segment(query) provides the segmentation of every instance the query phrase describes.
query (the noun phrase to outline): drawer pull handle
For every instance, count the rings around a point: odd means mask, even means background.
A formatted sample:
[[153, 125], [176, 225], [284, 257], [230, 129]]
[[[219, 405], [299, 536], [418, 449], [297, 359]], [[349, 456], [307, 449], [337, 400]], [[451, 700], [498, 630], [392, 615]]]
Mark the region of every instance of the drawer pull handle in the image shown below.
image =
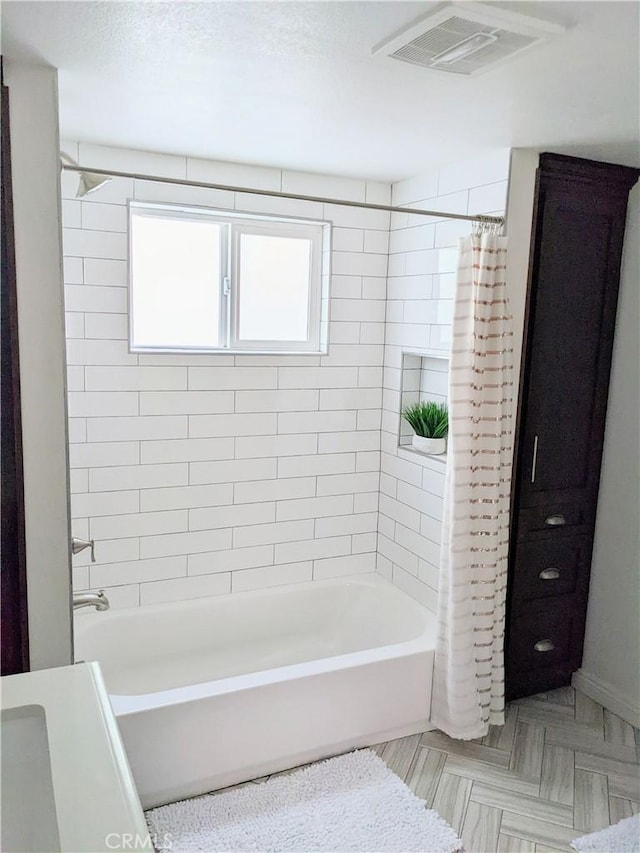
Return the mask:
[[566, 520], [564, 516], [560, 514], [548, 516], [545, 520], [545, 524], [548, 526], [562, 526], [566, 524]]
[[554, 650], [555, 645], [550, 639], [546, 639], [537, 642], [534, 646], [535, 651], [540, 652], [548, 652]]
[[539, 573], [539, 578], [543, 580], [554, 580], [559, 578], [561, 572], [556, 568], [550, 567], [543, 570]]

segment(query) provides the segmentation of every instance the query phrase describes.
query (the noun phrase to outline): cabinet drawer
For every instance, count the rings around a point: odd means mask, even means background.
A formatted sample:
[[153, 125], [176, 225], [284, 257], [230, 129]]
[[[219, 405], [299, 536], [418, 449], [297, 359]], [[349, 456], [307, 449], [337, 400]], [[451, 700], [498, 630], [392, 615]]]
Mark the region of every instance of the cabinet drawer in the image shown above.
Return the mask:
[[543, 506], [521, 510], [518, 516], [518, 539], [526, 538], [532, 534], [537, 534], [567, 531], [578, 532], [587, 522], [585, 507], [578, 503], [570, 504], [561, 503], [557, 504], [550, 503]]
[[545, 612], [514, 617], [510, 626], [509, 649], [509, 658], [511, 665], [522, 671], [564, 665], [571, 657], [573, 620], [563, 607], [554, 607]]
[[580, 537], [552, 537], [531, 542], [520, 542], [515, 545], [515, 557], [512, 576], [512, 601], [515, 606], [523, 602], [553, 596], [571, 594], [582, 588], [588, 568], [588, 551], [586, 538]]

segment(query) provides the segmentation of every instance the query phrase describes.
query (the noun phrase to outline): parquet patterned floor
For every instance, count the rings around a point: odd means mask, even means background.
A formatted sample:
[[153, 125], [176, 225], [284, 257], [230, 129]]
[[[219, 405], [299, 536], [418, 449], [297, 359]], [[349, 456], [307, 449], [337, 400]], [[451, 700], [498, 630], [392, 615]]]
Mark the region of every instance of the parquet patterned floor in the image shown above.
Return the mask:
[[640, 810], [640, 768], [636, 743], [638, 734], [633, 727], [572, 688], [562, 689], [513, 702], [508, 706], [505, 727], [492, 729], [484, 739], [469, 742], [453, 741], [437, 730], [377, 745], [375, 749], [387, 765], [449, 822], [462, 837], [466, 853], [549, 853], [572, 850], [568, 844], [578, 836], [603, 828]]
[[[372, 747], [398, 776], [421, 798], [447, 820], [463, 839], [465, 853], [575, 853], [569, 843], [577, 837], [606, 827], [640, 811], [640, 732], [584, 695], [568, 687], [513, 702], [507, 708], [505, 726], [492, 728], [487, 736], [477, 741], [454, 741], [437, 730], [382, 743]], [[264, 777], [245, 784], [256, 784], [273, 777]], [[297, 767], [275, 776], [296, 771]]]

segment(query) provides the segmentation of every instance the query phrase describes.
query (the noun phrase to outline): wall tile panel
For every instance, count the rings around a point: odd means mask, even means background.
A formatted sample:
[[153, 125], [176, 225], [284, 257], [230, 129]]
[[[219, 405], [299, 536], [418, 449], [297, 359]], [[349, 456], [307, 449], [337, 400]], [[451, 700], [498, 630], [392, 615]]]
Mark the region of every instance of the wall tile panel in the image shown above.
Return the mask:
[[[443, 470], [397, 450], [401, 352], [449, 348], [457, 237], [469, 229], [465, 223], [318, 203], [117, 178], [80, 202], [74, 198], [76, 182], [63, 177], [65, 270], [74, 535], [97, 534], [97, 563], [89, 569], [86, 553], [74, 558], [76, 588], [104, 584], [115, 608], [183, 599], [376, 570], [427, 606], [435, 607]], [[207, 205], [330, 220], [333, 228], [329, 355], [130, 354], [127, 339], [127, 199]], [[508, 157], [494, 153], [393, 185], [386, 184], [71, 142], [65, 150], [93, 165], [244, 186], [371, 201], [486, 213], [504, 208]], [[442, 396], [446, 389], [446, 373], [430, 365], [424, 390]]]
[[[381, 472], [379, 506], [378, 571], [411, 596], [434, 612], [436, 608], [444, 478], [444, 464], [398, 448], [402, 354], [439, 351], [444, 359], [428, 358], [428, 369], [423, 370], [420, 391], [425, 398], [439, 400], [446, 399], [448, 378], [448, 352], [450, 346], [458, 239], [470, 233], [470, 223], [442, 217], [424, 220], [406, 215], [392, 214], [390, 231], [384, 370], [381, 448]], [[505, 207], [509, 159], [509, 151], [499, 151], [417, 176], [392, 185], [393, 204], [416, 206], [448, 213], [503, 213]]]

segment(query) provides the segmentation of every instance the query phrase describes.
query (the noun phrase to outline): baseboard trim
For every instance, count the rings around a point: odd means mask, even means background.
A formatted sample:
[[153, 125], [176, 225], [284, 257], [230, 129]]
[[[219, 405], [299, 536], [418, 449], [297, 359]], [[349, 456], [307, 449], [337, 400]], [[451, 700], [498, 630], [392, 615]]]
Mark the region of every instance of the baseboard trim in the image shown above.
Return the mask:
[[611, 684], [584, 670], [580, 669], [572, 675], [572, 685], [577, 689], [607, 709], [637, 728], [640, 727], [640, 704], [636, 704]]

